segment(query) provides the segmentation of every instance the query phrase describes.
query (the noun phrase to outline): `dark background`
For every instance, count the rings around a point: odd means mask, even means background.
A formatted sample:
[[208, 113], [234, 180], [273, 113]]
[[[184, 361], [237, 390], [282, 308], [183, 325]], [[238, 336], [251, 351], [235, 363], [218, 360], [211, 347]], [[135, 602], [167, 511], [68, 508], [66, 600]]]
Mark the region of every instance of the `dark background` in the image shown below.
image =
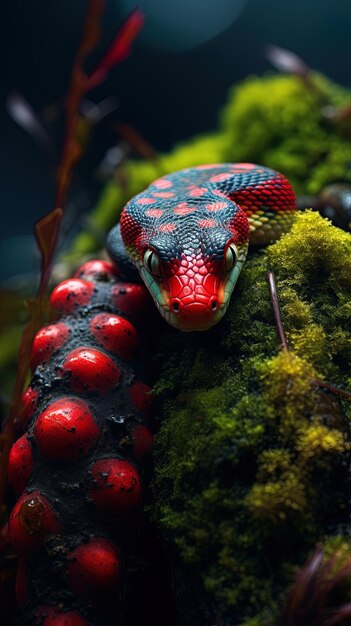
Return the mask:
[[[90, 95], [97, 102], [107, 96], [117, 96], [120, 109], [101, 124], [89, 152], [79, 166], [78, 172], [93, 204], [99, 189], [94, 173], [106, 150], [115, 140], [113, 126], [116, 120], [127, 121], [145, 137], [156, 150], [167, 150], [175, 143], [192, 135], [215, 127], [219, 108], [225, 102], [228, 86], [249, 74], [259, 74], [272, 69], [264, 55], [264, 45], [270, 43], [290, 49], [304, 58], [308, 65], [325, 73], [331, 78], [347, 86], [351, 85], [351, 0], [229, 0], [176, 0], [140, 0], [139, 5], [146, 13], [146, 23], [143, 35], [139, 37], [128, 60], [113, 70], [108, 80]], [[27, 264], [32, 246], [31, 234], [34, 221], [51, 208], [54, 188], [53, 172], [45, 156], [40, 152], [31, 138], [9, 118], [4, 105], [6, 94], [15, 89], [22, 93], [37, 112], [54, 102], [60, 102], [66, 91], [72, 63], [82, 27], [86, 0], [1, 0], [1, 42], [3, 47], [1, 77], [3, 95], [0, 131], [1, 221], [0, 280], [20, 271]], [[106, 0], [103, 34], [97, 57], [101, 55], [132, 6], [129, 0]], [[230, 16], [221, 31], [206, 41], [215, 20], [223, 14], [225, 3], [229, 12], [238, 5], [238, 15], [232, 22]], [[167, 8], [173, 11], [169, 24], [162, 22]], [[59, 146], [60, 125], [52, 128]], [[197, 6], [191, 14], [187, 11], [194, 1]], [[158, 2], [163, 10], [157, 11]], [[153, 14], [150, 4], [156, 8]]]

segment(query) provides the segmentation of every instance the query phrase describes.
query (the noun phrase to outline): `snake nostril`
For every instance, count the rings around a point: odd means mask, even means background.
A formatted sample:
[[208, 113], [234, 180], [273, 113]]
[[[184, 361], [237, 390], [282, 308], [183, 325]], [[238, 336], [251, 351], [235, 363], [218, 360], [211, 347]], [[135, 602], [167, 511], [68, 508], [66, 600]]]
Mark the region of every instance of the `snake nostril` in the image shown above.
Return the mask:
[[173, 305], [173, 310], [176, 312], [180, 311], [179, 310], [179, 304], [178, 302], [174, 302]]
[[217, 308], [217, 301], [215, 300], [213, 300], [211, 304], [211, 307], [214, 312]]

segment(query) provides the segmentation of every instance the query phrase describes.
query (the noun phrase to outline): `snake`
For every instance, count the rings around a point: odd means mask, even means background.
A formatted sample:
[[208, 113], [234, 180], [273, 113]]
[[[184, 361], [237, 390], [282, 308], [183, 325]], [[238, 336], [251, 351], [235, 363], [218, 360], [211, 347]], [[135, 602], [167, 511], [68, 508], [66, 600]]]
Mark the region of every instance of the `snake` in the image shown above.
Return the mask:
[[170, 325], [182, 331], [204, 331], [218, 323], [226, 312], [235, 286], [246, 260], [249, 246], [263, 246], [274, 242], [284, 233], [290, 230], [297, 207], [295, 194], [291, 185], [284, 175], [267, 167], [250, 163], [226, 163], [191, 167], [158, 178], [146, 190], [132, 198], [122, 210], [120, 222], [110, 232], [107, 242], [108, 252], [123, 273], [130, 278], [135, 278], [137, 272], [149, 291], [159, 312]]
[[144, 383], [141, 353], [142, 337], [150, 294], [164, 319], [172, 326], [183, 331], [202, 331], [210, 328], [222, 319], [247, 256], [249, 246], [261, 246], [274, 241], [290, 228], [296, 209], [296, 199], [290, 184], [283, 175], [263, 166], [241, 163], [193, 167], [158, 178], [147, 189], [130, 200], [123, 209], [120, 221], [109, 233], [107, 245], [112, 261], [90, 260], [78, 269], [74, 277], [63, 281], [52, 292], [49, 303], [55, 312], [55, 321], [39, 330], [33, 341], [31, 360], [33, 377], [23, 396], [17, 422], [18, 438], [11, 448], [8, 469], [9, 481], [18, 498], [9, 518], [8, 536], [19, 557], [16, 591], [21, 623], [81, 626], [122, 623], [125, 610], [124, 599], [131, 580], [135, 538], [150, 461], [153, 427], [150, 418], [150, 388]]

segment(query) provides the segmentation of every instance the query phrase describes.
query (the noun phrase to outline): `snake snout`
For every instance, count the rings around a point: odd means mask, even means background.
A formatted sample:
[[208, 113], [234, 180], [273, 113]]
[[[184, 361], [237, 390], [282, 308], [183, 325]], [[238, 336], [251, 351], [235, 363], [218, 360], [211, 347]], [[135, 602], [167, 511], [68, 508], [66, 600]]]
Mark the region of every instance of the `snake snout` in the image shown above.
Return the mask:
[[196, 300], [189, 301], [189, 298], [185, 303], [180, 297], [174, 297], [170, 299], [168, 304], [170, 313], [177, 317], [177, 328], [184, 330], [205, 330], [218, 321], [218, 317], [220, 314], [221, 307], [216, 296], [212, 296], [207, 298], [203, 298], [202, 301]]

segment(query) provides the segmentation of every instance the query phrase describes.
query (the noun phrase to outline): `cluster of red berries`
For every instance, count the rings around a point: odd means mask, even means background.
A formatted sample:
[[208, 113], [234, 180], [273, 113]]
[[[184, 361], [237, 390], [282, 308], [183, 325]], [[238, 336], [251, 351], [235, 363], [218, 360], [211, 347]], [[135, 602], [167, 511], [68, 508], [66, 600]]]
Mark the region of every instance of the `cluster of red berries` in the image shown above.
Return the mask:
[[[11, 449], [8, 470], [9, 481], [19, 497], [9, 519], [9, 537], [20, 558], [17, 581], [17, 602], [25, 610], [30, 605], [31, 624], [47, 626], [88, 626], [89, 615], [70, 609], [86, 599], [107, 602], [108, 593], [113, 599], [124, 574], [123, 559], [111, 528], [118, 529], [139, 512], [142, 504], [142, 478], [143, 464], [150, 455], [153, 439], [147, 420], [150, 407], [150, 388], [135, 376], [133, 364], [138, 356], [140, 340], [133, 321], [145, 313], [149, 296], [141, 285], [119, 282], [114, 264], [106, 261], [90, 261], [79, 268], [74, 278], [64, 281], [52, 291], [50, 303], [61, 318], [41, 329], [34, 339], [31, 358], [33, 381], [23, 395], [21, 411], [18, 420], [19, 437]], [[84, 460], [84, 479], [80, 487], [82, 496], [108, 530], [95, 534], [93, 524], [81, 533], [81, 540], [74, 545], [67, 544], [64, 569], [72, 604], [36, 606], [30, 601], [26, 581], [33, 573], [32, 555], [45, 548], [48, 538], [64, 537], [66, 521], [60, 505], [60, 485], [45, 483], [45, 468], [51, 463], [59, 481], [67, 468], [71, 469]], [[109, 426], [115, 421], [125, 426], [123, 433], [118, 435]], [[72, 496], [72, 507], [80, 506]], [[62, 597], [67, 598], [67, 588]]]

